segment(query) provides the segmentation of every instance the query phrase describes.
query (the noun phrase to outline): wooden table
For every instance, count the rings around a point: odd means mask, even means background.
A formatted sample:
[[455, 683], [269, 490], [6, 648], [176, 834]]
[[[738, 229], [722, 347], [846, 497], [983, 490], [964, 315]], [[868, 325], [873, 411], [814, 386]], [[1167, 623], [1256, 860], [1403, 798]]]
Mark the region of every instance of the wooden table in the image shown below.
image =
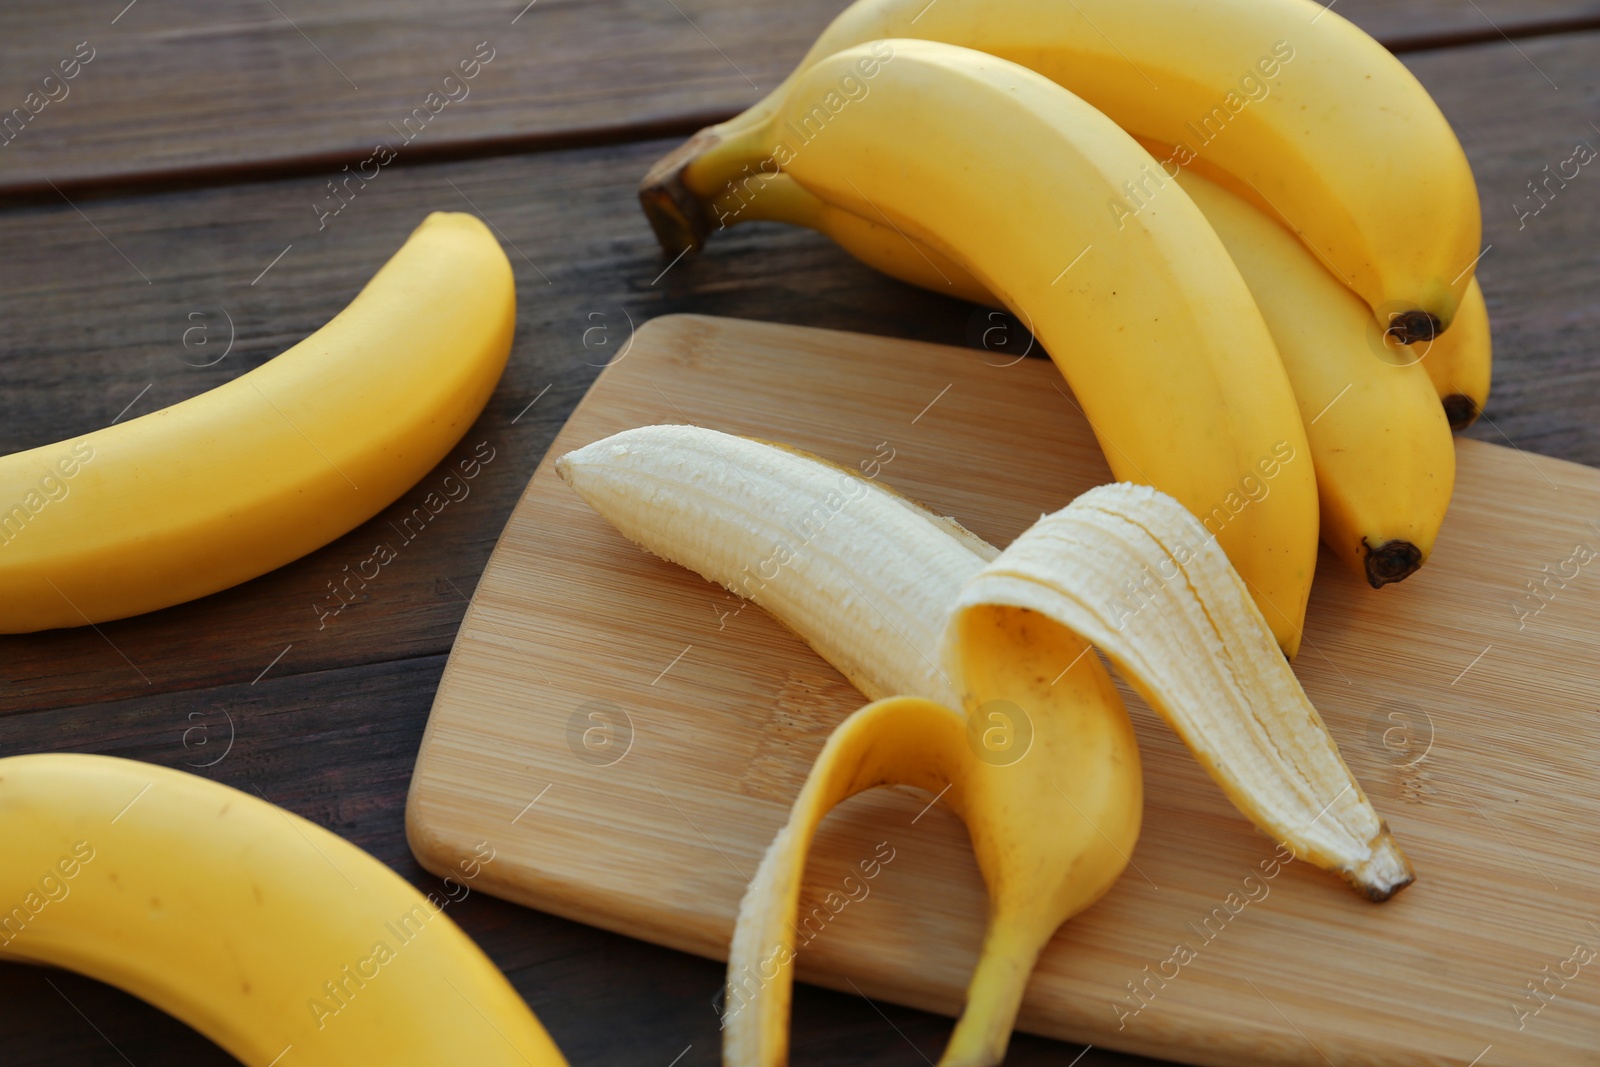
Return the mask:
[[[637, 177], [678, 138], [745, 105], [784, 74], [840, 1], [746, 4], [723, 0], [539, 0], [362, 3], [300, 0], [76, 0], [0, 9], [0, 110], [10, 111], [62, 61], [88, 55], [65, 98], [48, 104], [0, 153], [0, 452], [46, 443], [195, 395], [272, 357], [338, 311], [427, 210], [476, 210], [500, 231], [518, 275], [520, 324], [507, 376], [458, 451], [488, 440], [498, 456], [466, 500], [451, 509], [349, 609], [320, 630], [313, 604], [373, 538], [366, 527], [271, 575], [199, 602], [105, 627], [0, 639], [0, 755], [61, 749], [115, 754], [189, 769], [265, 795], [362, 845], [424, 889], [434, 885], [408, 854], [401, 824], [406, 785], [433, 693], [467, 599], [518, 494], [566, 416], [633, 323], [672, 311], [698, 311], [971, 345], [986, 325], [973, 308], [880, 279], [814, 235], [758, 224], [721, 236], [705, 255], [666, 268], [632, 197]], [[1600, 331], [1600, 174], [1582, 173], [1523, 225], [1511, 204], [1581, 141], [1600, 145], [1600, 5], [1596, 0], [1343, 0], [1338, 9], [1397, 50], [1454, 121], [1481, 183], [1488, 251], [1478, 268], [1496, 325], [1496, 392], [1472, 436], [1600, 465], [1600, 366], [1586, 357]], [[525, 995], [575, 1064], [687, 1066], [717, 1063], [720, 966], [474, 895], [453, 912]], [[0, 1038], [8, 1065], [233, 1062], [182, 1025], [115, 990], [71, 975], [0, 964]], [[948, 1020], [804, 988], [796, 999], [795, 1063], [914, 1064], [937, 1058]], [[465, 98], [439, 112], [337, 215], [318, 219], [329, 181], [387, 139], [480, 41], [493, 51]], [[1009, 1063], [1134, 1064], [1145, 1061], [1018, 1036]]]

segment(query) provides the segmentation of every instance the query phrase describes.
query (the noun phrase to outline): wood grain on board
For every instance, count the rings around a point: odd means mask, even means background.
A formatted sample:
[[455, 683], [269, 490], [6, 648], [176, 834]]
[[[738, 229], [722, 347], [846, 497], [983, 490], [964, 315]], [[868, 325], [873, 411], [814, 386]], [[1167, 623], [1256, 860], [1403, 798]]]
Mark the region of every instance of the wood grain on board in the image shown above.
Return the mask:
[[[0, 153], [0, 191], [184, 172], [219, 175], [273, 167], [326, 167], [329, 178], [369, 157], [380, 140], [398, 149], [401, 160], [586, 138], [636, 138], [652, 127], [684, 128], [740, 111], [779, 81], [844, 3], [840, 0], [752, 4], [723, 0], [536, 0], [377, 3], [238, 0], [8, 4], [0, 15], [0, 113], [10, 113], [85, 42], [92, 60]], [[1600, 24], [1596, 0], [1335, 0], [1334, 10], [1396, 48]], [[492, 58], [473, 79], [446, 85], [443, 80], [485, 42]], [[421, 107], [426, 121], [405, 123]]]
[[[1108, 897], [1059, 932], [1032, 981], [1019, 1025], [1036, 1033], [1198, 1064], [1467, 1064], [1492, 1044], [1501, 1063], [1591, 1063], [1600, 985], [1571, 983], [1543, 1010], [1523, 986], [1595, 936], [1600, 806], [1600, 664], [1591, 653], [1600, 600], [1579, 594], [1524, 600], [1523, 583], [1600, 541], [1600, 471], [1471, 441], [1461, 443], [1456, 499], [1431, 561], [1414, 579], [1376, 593], [1324, 555], [1296, 671], [1418, 870], [1418, 883], [1385, 906], [1370, 905], [1332, 876], [1299, 864], [1274, 872], [1259, 903], [1213, 912], [1271, 862], [1272, 845], [1237, 814], [1168, 730], [1131, 696], [1146, 773], [1146, 826], [1131, 866]], [[488, 834], [504, 844], [483, 888], [531, 906], [702, 955], [724, 956], [739, 898], [830, 729], [864, 699], [787, 629], [693, 574], [648, 555], [611, 529], [554, 475], [553, 456], [635, 425], [678, 421], [793, 443], [846, 466], [892, 448], [882, 479], [999, 545], [1109, 475], [1090, 429], [1049, 364], [994, 365], [958, 349], [784, 326], [683, 315], [650, 323], [579, 405], [517, 507], [475, 593], [438, 692], [407, 805], [411, 843], [427, 868], [447, 872]], [[916, 791], [878, 790], [842, 805], [818, 837], [801, 906], [805, 914], [862, 858], [889, 851], [897, 858], [867, 898], [841, 911], [798, 951], [800, 978], [934, 1011], [958, 1009], [983, 928], [984, 894], [959, 821]], [[1134, 995], [1147, 967], [1167, 970]], [[1199, 959], [1170, 963], [1180, 942]]]

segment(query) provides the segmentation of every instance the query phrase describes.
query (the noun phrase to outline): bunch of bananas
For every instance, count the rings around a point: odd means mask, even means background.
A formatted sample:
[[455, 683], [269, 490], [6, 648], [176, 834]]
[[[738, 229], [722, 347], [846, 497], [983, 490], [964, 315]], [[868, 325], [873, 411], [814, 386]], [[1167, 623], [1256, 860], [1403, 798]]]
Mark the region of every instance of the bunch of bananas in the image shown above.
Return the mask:
[[[945, 799], [965, 821], [991, 899], [986, 936], [944, 1064], [981, 1067], [1001, 1060], [1034, 962], [1060, 924], [1107, 892], [1129, 862], [1143, 814], [1139, 753], [1123, 703], [1090, 646], [1097, 647], [1171, 726], [1243, 814], [1300, 859], [1337, 872], [1373, 901], [1386, 899], [1414, 878], [1408, 862], [1352, 775], [1280, 651], [1248, 588], [1203, 526], [1174, 499], [1146, 486], [1101, 486], [1035, 524], [1003, 552], [878, 483], [799, 451], [692, 426], [662, 425], [624, 431], [558, 458], [556, 470], [601, 516], [639, 545], [755, 601], [794, 631], [873, 700], [834, 730], [746, 893], [730, 951], [724, 1061], [732, 1067], [778, 1067], [785, 1062], [796, 914], [807, 849], [823, 815], [848, 796], [882, 784], [912, 785]], [[1142, 586], [1148, 598], [1131, 611], [1120, 592], [1128, 581]]]
[[[1039, 338], [1069, 382], [1118, 480], [1043, 518], [1002, 553], [891, 492], [789, 450], [682, 427], [642, 427], [558, 460], [559, 473], [624, 535], [764, 605], [873, 699], [832, 735], [745, 897], [730, 954], [725, 1062], [742, 1067], [785, 1063], [793, 923], [808, 844], [828, 808], [860, 789], [900, 782], [942, 793], [966, 822], [990, 895], [988, 933], [943, 1064], [979, 1067], [1001, 1059], [1030, 968], [1057, 925], [1104, 894], [1126, 865], [1140, 825], [1139, 763], [1121, 704], [1089, 646], [1097, 647], [1180, 736], [1243, 814], [1300, 858], [1338, 872], [1374, 901], [1410, 884], [1412, 872], [1287, 666], [1299, 643], [1319, 539], [1374, 588], [1406, 578], [1428, 559], [1454, 487], [1453, 430], [1471, 423], [1487, 400], [1491, 346], [1483, 295], [1473, 275], [1481, 236], [1477, 192], [1463, 151], [1432, 99], [1394, 57], [1355, 27], [1310, 0], [1078, 0], [858, 0], [827, 29], [788, 80], [742, 115], [702, 131], [658, 163], [641, 183], [641, 202], [669, 256], [700, 247], [714, 230], [748, 220], [780, 220], [824, 232], [865, 263], [917, 286], [1013, 311]], [[1000, 759], [985, 747], [991, 721], [1027, 724], [1025, 751]], [[772, 515], [826, 517], [796, 549]]]
[[1153, 485], [1180, 500], [1216, 534], [1290, 656], [1296, 650], [1319, 537], [1375, 587], [1407, 577], [1427, 559], [1450, 497], [1455, 461], [1448, 429], [1469, 424], [1487, 400], [1490, 352], [1487, 313], [1473, 273], [1481, 240], [1477, 191], [1462, 149], [1434, 102], [1398, 60], [1354, 26], [1310, 0], [1087, 0], [1066, 6], [1043, 0], [858, 0], [830, 25], [786, 82], [740, 116], [702, 131], [651, 169], [640, 189], [645, 210], [670, 255], [701, 244], [713, 230], [759, 218], [820, 229], [869, 265], [932, 290], [1008, 308], [1035, 332], [1068, 379], [1118, 479]]

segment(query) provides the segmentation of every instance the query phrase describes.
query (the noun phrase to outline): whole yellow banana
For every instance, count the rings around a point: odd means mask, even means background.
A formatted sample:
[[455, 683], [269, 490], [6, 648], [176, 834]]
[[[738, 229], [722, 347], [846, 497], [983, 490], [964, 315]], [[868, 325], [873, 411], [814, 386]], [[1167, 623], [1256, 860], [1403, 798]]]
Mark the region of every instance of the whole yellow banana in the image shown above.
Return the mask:
[[[1443, 409], [1422, 365], [1456, 377], [1462, 353], [1487, 353], [1481, 291], [1473, 280], [1455, 329], [1432, 342], [1404, 348], [1385, 338], [1364, 304], [1285, 229], [1254, 206], [1195, 173], [1183, 173], [1178, 181], [1211, 223], [1244, 278], [1273, 336], [1304, 420], [1318, 486], [1321, 537], [1355, 572], [1376, 587], [1405, 578], [1427, 559], [1449, 503], [1454, 476], [1454, 451]], [[767, 179], [750, 205], [750, 217], [802, 225], [825, 233], [865, 263], [911, 284], [991, 305], [997, 303], [958, 263], [887, 225], [877, 225], [812, 196], [785, 173]]]
[[[1173, 174], [1196, 161], [1229, 173], [1268, 210], [1278, 213], [1406, 342], [1427, 339], [1451, 323], [1479, 252], [1481, 225], [1476, 188], [1465, 155], [1443, 115], [1417, 80], [1391, 53], [1337, 13], [1307, 0], [1077, 0], [857, 0], [826, 29], [787, 81], [742, 115], [706, 130], [656, 166], [640, 193], [668, 251], [697, 245], [727, 217], [706, 207], [730, 183], [743, 183], [765, 171], [764, 156], [726, 151], [721, 143], [771, 119], [808, 68], [844, 49], [880, 38], [917, 37], [960, 45], [1018, 62], [1063, 85], [1136, 135], [1174, 146], [1173, 153], [1119, 180], [1116, 188], [1076, 206], [1123, 220], [1158, 209]], [[825, 120], [832, 106], [817, 98], [811, 104]]]
[[83, 436], [0, 458], [0, 632], [12, 633], [96, 623], [162, 608], [224, 589], [281, 566], [346, 533], [392, 502], [445, 456], [480, 412], [504, 369], [516, 318], [511, 267], [493, 234], [473, 215], [434, 213], [342, 312], [309, 338], [256, 369], [193, 399]]
[[[249, 1067], [346, 1067], [356, 1064], [414, 1067], [469, 1063], [477, 1067], [563, 1067], [565, 1060], [521, 998], [494, 965], [442, 910], [447, 902], [418, 892], [386, 866], [341, 838], [264, 800], [194, 775], [123, 759], [81, 754], [46, 754], [0, 758], [0, 958], [61, 966], [122, 988], [191, 1025]], [[478, 872], [465, 869], [458, 890]]]
[[[1316, 483], [1293, 393], [1261, 314], [1213, 228], [1180, 188], [1168, 190], [1159, 208], [1122, 222], [1080, 206], [1101, 201], [1153, 163], [1148, 153], [1106, 117], [1053, 82], [1014, 63], [960, 47], [900, 39], [861, 46], [821, 60], [798, 75], [769, 119], [723, 139], [716, 148], [742, 158], [766, 157], [816, 198], [863, 218], [877, 218], [954, 260], [1030, 325], [1068, 379], [1118, 479], [1155, 485], [1206, 518], [1255, 594], [1285, 652], [1295, 652], [1315, 563], [1317, 528]], [[841, 107], [819, 130], [804, 132], [824, 100]], [[848, 103], [839, 87], [852, 85], [866, 94]]]
[[[1196, 174], [1185, 173], [1178, 180], [1211, 222], [1259, 304], [1289, 376], [1306, 429], [1319, 492], [1321, 538], [1350, 568], [1376, 588], [1408, 577], [1428, 559], [1450, 501], [1455, 473], [1455, 452], [1449, 424], [1429, 376], [1413, 360], [1427, 345], [1386, 347], [1383, 333], [1362, 302], [1282, 226], [1250, 204]], [[1431, 343], [1437, 346], [1457, 337], [1454, 331]]]

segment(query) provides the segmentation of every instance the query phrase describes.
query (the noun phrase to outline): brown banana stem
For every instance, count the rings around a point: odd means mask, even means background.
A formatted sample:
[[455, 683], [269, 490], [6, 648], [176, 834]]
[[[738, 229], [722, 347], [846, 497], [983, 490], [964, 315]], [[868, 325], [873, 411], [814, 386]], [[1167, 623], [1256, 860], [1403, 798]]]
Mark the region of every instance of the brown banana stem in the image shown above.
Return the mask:
[[704, 203], [689, 188], [684, 179], [684, 172], [689, 165], [720, 142], [722, 137], [713, 126], [700, 131], [656, 162], [641, 181], [638, 193], [642, 207], [663, 250], [669, 256], [677, 256], [688, 250], [700, 250], [715, 224]]

